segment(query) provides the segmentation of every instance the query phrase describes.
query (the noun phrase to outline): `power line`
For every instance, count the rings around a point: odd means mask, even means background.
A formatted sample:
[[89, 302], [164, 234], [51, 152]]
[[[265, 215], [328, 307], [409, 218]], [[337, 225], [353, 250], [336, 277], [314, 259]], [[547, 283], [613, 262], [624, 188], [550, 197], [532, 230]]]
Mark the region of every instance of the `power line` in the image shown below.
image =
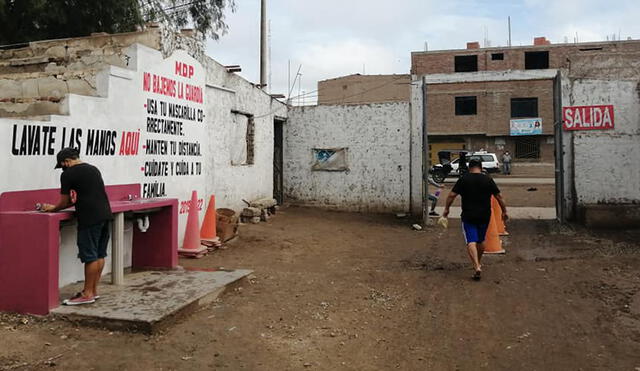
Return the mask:
[[[338, 104], [343, 103], [348, 98], [364, 94], [371, 91], [376, 90], [389, 85], [401, 79], [407, 77], [404, 75], [399, 75], [399, 76], [390, 81], [380, 85], [363, 91], [358, 93], [343, 97], [337, 101], [333, 101], [323, 102], [325, 104]], [[264, 114], [254, 116], [254, 118], [260, 118], [268, 116], [282, 109], [281, 107]], [[305, 96], [308, 98], [318, 97], [318, 95], [313, 96], [309, 96], [309, 95], [319, 91], [317, 90], [310, 92], [296, 96], [290, 98], [296, 98]], [[308, 106], [307, 104], [303, 106]]]

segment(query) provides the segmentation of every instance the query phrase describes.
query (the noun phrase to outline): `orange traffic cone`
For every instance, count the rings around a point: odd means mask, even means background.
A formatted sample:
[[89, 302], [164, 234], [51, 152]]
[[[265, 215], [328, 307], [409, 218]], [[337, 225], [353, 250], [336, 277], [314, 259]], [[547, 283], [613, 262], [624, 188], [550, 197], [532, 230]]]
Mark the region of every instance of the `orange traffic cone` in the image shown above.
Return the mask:
[[183, 256], [188, 257], [201, 258], [207, 251], [208, 248], [201, 246], [199, 233], [199, 216], [197, 206], [197, 193], [194, 189], [192, 196], [187, 219], [187, 223], [185, 231], [185, 235], [182, 248], [178, 248], [178, 253]]
[[497, 216], [496, 219], [498, 234], [501, 236], [506, 236], [510, 234], [506, 231], [506, 227], [504, 222], [501, 216], [502, 214], [502, 210], [496, 198], [492, 196], [491, 201], [492, 215], [494, 212]]
[[215, 197], [216, 196], [212, 195], [209, 202], [203, 222], [201, 228], [200, 232], [200, 236], [201, 244], [205, 245], [211, 249], [214, 249], [221, 246], [220, 240], [216, 233], [216, 220], [217, 218], [215, 204]]
[[507, 252], [502, 248], [502, 242], [499, 236], [497, 226], [497, 218], [501, 217], [492, 209], [491, 218], [486, 234], [485, 240], [483, 244], [485, 249], [484, 252], [486, 254], [503, 254]]

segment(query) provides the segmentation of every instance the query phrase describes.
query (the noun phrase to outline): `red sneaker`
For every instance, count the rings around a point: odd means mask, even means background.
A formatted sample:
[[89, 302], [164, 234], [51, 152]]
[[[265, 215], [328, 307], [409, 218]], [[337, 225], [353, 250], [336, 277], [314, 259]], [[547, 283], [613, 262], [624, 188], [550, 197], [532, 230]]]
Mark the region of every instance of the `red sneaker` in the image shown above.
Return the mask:
[[76, 295], [69, 299], [64, 300], [62, 304], [65, 305], [75, 305], [90, 304], [95, 302], [95, 297], [86, 297], [81, 293], [76, 294]]

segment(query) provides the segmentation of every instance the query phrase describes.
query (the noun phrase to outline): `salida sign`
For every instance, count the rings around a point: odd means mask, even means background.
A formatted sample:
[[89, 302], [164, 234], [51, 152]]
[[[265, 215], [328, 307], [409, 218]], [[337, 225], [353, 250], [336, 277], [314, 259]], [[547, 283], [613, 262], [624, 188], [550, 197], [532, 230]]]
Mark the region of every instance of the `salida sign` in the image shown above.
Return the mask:
[[614, 129], [614, 109], [613, 105], [598, 105], [594, 106], [585, 106], [563, 107], [563, 126], [564, 130], [603, 130]]

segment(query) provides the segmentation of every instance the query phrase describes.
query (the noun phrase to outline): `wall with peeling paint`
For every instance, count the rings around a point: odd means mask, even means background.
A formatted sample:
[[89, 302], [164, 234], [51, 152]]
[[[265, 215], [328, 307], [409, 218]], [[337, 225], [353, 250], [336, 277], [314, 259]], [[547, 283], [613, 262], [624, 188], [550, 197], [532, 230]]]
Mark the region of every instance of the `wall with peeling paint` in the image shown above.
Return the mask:
[[[86, 131], [97, 129], [116, 132], [116, 151], [108, 155], [88, 153], [85, 140], [81, 158], [101, 169], [106, 184], [145, 183], [157, 181], [167, 185], [167, 197], [178, 197], [182, 205], [187, 204], [194, 188], [203, 202], [199, 220], [204, 216], [209, 195], [216, 194], [216, 206], [240, 211], [244, 206], [243, 199], [250, 200], [273, 196], [273, 126], [275, 117], [287, 118], [287, 107], [248, 81], [226, 70], [224, 66], [201, 53], [202, 48], [191, 45], [191, 39], [176, 35], [169, 37], [162, 31], [151, 30], [149, 34], [94, 36], [87, 38], [37, 42], [21, 50], [0, 53], [0, 85], [18, 83], [19, 89], [0, 90], [0, 151], [6, 156], [0, 157], [1, 168], [12, 168], [12, 177], [0, 180], [0, 192], [59, 187], [60, 171], [54, 171], [55, 153], [67, 143], [59, 133], [79, 128]], [[171, 98], [143, 90], [143, 73], [148, 72], [175, 79], [186, 78], [175, 71], [177, 60], [194, 66], [193, 85], [204, 88], [203, 121], [173, 119], [182, 121], [184, 133], [175, 135], [175, 141], [199, 142], [202, 155], [192, 161], [203, 163], [202, 174], [174, 174], [145, 177], [147, 163], [153, 161], [174, 161], [163, 153], [145, 153], [145, 139], [169, 139], [147, 129], [148, 116], [159, 116], [148, 111], [149, 98], [165, 102]], [[234, 129], [232, 110], [245, 112], [255, 117], [254, 149], [256, 158], [252, 165], [238, 166], [231, 165], [229, 136]], [[44, 126], [56, 128], [56, 140], [51, 150], [31, 155], [13, 155], [12, 128], [28, 126], [32, 128]], [[60, 253], [60, 286], [83, 278], [82, 266], [76, 258], [75, 223], [63, 226]], [[119, 50], [102, 59], [97, 58], [91, 68], [79, 69], [82, 78], [95, 84], [90, 91], [74, 89], [69, 79], [75, 75], [73, 63], [85, 64], [87, 55], [100, 55], [106, 51], [91, 51], [104, 43], [107, 51], [114, 42]], [[66, 44], [73, 57], [55, 62], [56, 68], [64, 68], [70, 75], [51, 76], [53, 65], [41, 65], [41, 61], [50, 60], [51, 49]], [[140, 152], [130, 156], [119, 153], [124, 132], [141, 132]], [[125, 259], [130, 263], [132, 224], [126, 222]], [[187, 212], [183, 211], [179, 218], [180, 230], [177, 240], [182, 241]], [[37, 83], [34, 89], [23, 89], [25, 81]], [[52, 89], [38, 83], [56, 80]], [[43, 109], [39, 102], [47, 102], [53, 109]], [[25, 73], [24, 68], [37, 68], [43, 70]], [[179, 160], [188, 161], [187, 155], [178, 154]], [[183, 103], [197, 109], [195, 102]], [[165, 40], [159, 45], [154, 44], [154, 40]], [[119, 59], [126, 56], [126, 63]]]
[[[290, 112], [284, 135], [284, 181], [285, 197], [291, 202], [333, 209], [373, 212], [405, 212], [409, 211], [410, 187], [410, 106], [408, 102], [398, 103], [372, 104], [362, 105], [295, 107]], [[312, 171], [314, 148], [347, 148], [349, 170], [344, 172]]]
[[[261, 90], [235, 74], [228, 74], [223, 66], [210, 59], [204, 64], [207, 71], [207, 102], [214, 102], [208, 106], [207, 118], [212, 124], [209, 140], [209, 152], [213, 157], [208, 169], [209, 173], [214, 175], [207, 186], [211, 193], [215, 193], [218, 207], [230, 208], [239, 211], [246, 206], [242, 199], [249, 201], [273, 196], [274, 120], [276, 116], [283, 118], [287, 117], [287, 107]], [[235, 165], [231, 164], [233, 126], [237, 125], [233, 117], [232, 110], [253, 115], [255, 124], [254, 139], [254, 163], [250, 165]]]
[[[615, 210], [616, 216], [610, 220], [611, 224], [627, 225], [625, 218], [640, 218], [637, 212], [630, 213], [626, 210], [640, 209], [640, 125], [640, 53], [627, 53], [584, 55], [572, 56], [570, 69], [563, 76], [563, 106], [614, 105], [615, 129], [611, 130], [577, 131], [565, 133], [565, 143], [573, 154], [572, 160], [565, 164], [566, 171], [573, 174], [573, 186], [578, 217], [594, 225], [609, 224], [607, 220], [596, 220], [590, 214], [590, 210], [596, 210], [602, 216], [605, 209]], [[640, 219], [630, 220], [631, 224], [640, 225]]]

